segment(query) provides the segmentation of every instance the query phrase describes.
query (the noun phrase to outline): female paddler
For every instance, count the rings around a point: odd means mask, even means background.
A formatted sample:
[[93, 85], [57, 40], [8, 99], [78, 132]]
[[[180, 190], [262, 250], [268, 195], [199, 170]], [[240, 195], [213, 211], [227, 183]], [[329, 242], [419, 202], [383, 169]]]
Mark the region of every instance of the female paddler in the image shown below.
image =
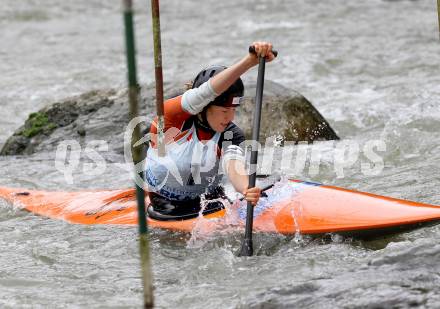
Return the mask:
[[155, 136], [157, 132], [156, 121], [152, 123], [150, 130], [152, 137], [147, 154], [145, 169], [145, 177], [151, 204], [148, 211], [150, 216], [163, 219], [196, 214], [200, 211], [202, 198], [207, 201], [205, 210], [223, 208], [224, 191], [220, 184], [222, 174], [225, 173], [236, 191], [242, 193], [247, 201], [255, 205], [259, 199], [262, 190], [258, 187], [248, 188], [249, 178], [246, 172], [243, 147], [244, 137], [243, 131], [232, 122], [244, 92], [244, 87], [240, 76], [259, 63], [259, 56], [265, 57], [267, 62], [273, 61], [272, 44], [265, 42], [254, 42], [255, 54], [249, 53], [241, 60], [229, 67], [221, 66], [210, 66], [202, 70], [193, 81], [192, 88], [186, 91], [183, 95], [167, 100], [164, 105], [164, 127], [166, 147], [166, 154], [163, 158], [158, 155]]

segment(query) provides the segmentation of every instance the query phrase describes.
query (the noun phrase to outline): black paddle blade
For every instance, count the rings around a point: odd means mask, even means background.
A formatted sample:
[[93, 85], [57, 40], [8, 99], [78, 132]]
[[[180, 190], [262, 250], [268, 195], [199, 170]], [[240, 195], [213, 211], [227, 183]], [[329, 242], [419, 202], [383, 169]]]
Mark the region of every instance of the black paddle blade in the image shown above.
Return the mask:
[[242, 246], [240, 252], [238, 252], [237, 256], [241, 257], [242, 256], [252, 256], [253, 254], [253, 243], [251, 238], [245, 238], [242, 243]]

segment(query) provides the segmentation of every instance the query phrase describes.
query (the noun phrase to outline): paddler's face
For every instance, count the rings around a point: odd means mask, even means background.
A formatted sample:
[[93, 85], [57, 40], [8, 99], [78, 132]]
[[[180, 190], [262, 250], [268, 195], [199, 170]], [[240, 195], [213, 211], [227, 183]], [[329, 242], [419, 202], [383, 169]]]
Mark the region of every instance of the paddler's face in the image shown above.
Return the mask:
[[212, 105], [207, 108], [206, 112], [206, 116], [208, 123], [213, 130], [220, 133], [225, 131], [226, 127], [233, 121], [235, 114], [235, 107], [225, 107]]

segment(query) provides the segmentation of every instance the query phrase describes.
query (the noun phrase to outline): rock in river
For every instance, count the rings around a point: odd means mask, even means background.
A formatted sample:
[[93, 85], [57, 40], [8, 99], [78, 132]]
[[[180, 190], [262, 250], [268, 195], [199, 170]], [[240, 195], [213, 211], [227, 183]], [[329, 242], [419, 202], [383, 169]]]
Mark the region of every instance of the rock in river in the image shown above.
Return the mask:
[[[95, 90], [45, 107], [37, 112], [30, 114], [24, 125], [17, 129], [14, 133], [6, 142], [0, 153], [2, 155], [21, 155], [44, 151], [53, 151], [59, 143], [65, 140], [76, 140], [83, 146], [93, 140], [103, 140], [108, 143], [109, 149], [119, 153], [123, 153], [123, 143], [124, 131], [129, 120], [127, 90]], [[300, 94], [292, 90], [270, 81], [266, 81], [265, 85], [260, 134], [260, 140], [264, 142], [269, 137], [274, 135], [288, 141], [307, 141], [339, 139], [328, 123], [309, 101]], [[251, 137], [252, 123], [252, 115], [254, 108], [255, 83], [247, 85], [243, 106], [238, 109], [235, 121], [244, 131], [247, 138]], [[146, 123], [150, 122], [154, 116], [155, 110], [154, 83], [142, 87], [140, 98], [140, 114], [145, 116]], [[165, 84], [165, 97], [171, 97], [181, 94], [184, 90], [180, 83]]]

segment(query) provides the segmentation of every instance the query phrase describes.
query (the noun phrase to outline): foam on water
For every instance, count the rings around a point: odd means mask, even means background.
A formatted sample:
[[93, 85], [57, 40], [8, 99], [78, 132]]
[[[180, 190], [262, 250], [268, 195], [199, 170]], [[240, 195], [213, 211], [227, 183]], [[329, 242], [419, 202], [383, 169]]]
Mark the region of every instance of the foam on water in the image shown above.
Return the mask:
[[[218, 236], [230, 234], [243, 230], [247, 214], [247, 201], [237, 199], [231, 204], [223, 199], [216, 199], [211, 201], [219, 201], [225, 203], [226, 212], [225, 216], [220, 218], [208, 219], [201, 215], [207, 204], [206, 199], [202, 196], [201, 203], [202, 207], [196, 220], [187, 247], [190, 248], [200, 248], [208, 242]], [[280, 181], [276, 182], [271, 190], [268, 191], [266, 197], [261, 197], [254, 209], [254, 219], [270, 208], [277, 210], [277, 205], [284, 201], [290, 201], [289, 205], [292, 206], [290, 210], [294, 221], [295, 237], [295, 242], [302, 242], [302, 237], [297, 219], [302, 213], [302, 206], [300, 202], [295, 201], [295, 196], [310, 185], [298, 182], [290, 182], [287, 177], [283, 177]], [[273, 224], [273, 230], [276, 230], [274, 222], [266, 222], [266, 224]]]

